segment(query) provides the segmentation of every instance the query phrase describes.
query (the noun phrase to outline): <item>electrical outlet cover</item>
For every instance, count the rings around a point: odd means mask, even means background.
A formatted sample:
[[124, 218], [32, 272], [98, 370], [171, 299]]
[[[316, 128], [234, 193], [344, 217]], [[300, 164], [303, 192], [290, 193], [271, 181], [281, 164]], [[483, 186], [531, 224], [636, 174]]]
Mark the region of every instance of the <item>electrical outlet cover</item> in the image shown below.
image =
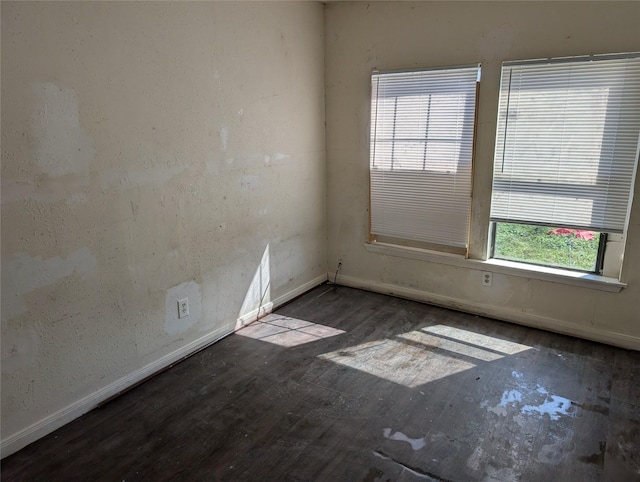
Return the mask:
[[188, 298], [184, 298], [177, 301], [178, 309], [178, 318], [180, 319], [189, 316], [189, 305]]

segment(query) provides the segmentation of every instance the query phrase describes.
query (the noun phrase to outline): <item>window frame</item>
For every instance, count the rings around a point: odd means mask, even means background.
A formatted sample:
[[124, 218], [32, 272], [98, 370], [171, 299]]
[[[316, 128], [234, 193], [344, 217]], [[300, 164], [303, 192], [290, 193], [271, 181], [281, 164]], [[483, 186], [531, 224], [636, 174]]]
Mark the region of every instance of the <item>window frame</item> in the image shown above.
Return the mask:
[[[492, 210], [496, 198], [495, 191], [497, 165], [500, 151], [504, 157], [507, 139], [507, 130], [509, 123], [509, 96], [507, 100], [507, 112], [501, 120], [504, 79], [501, 77], [499, 93], [496, 133], [493, 166], [493, 177], [491, 195]], [[506, 66], [545, 64], [553, 71], [553, 64], [566, 65], [573, 62], [591, 62], [599, 60], [622, 60], [637, 59], [640, 55], [640, 51], [631, 53], [599, 55], [595, 56], [569, 57], [552, 59], [528, 60], [502, 63], [502, 73], [504, 77]], [[605, 264], [606, 251], [609, 234], [608, 230], [589, 227], [584, 226], [578, 229], [588, 229], [600, 233], [596, 265], [593, 272], [578, 270], [568, 267], [556, 267], [563, 270], [602, 275]], [[495, 258], [496, 223], [514, 223], [526, 225], [533, 225], [541, 223], [521, 221], [516, 218], [503, 218], [496, 216], [492, 212], [490, 217], [487, 253], [489, 260], [505, 260], [505, 258]], [[631, 204], [634, 196], [634, 181], [639, 168], [638, 152], [640, 152], [640, 132], [636, 146], [636, 154], [629, 183], [625, 221], [620, 234], [625, 237], [628, 228]], [[552, 266], [542, 264], [534, 261], [518, 260], [513, 262], [522, 264], [526, 266]], [[508, 179], [517, 186], [528, 182], [518, 179], [516, 175]], [[602, 180], [599, 172], [592, 189], [601, 188]], [[618, 280], [621, 274], [622, 257], [616, 271]], [[617, 118], [613, 128], [617, 131], [620, 125]], [[609, 168], [616, 165], [616, 160], [611, 158]], [[500, 135], [501, 122], [504, 125], [502, 135]], [[558, 225], [558, 227], [576, 227], [569, 225]], [[550, 221], [543, 225], [557, 225]], [[609, 189], [608, 181], [603, 189]], [[509, 89], [511, 89], [511, 78], [509, 78]], [[603, 142], [610, 139], [603, 136]], [[501, 141], [505, 144], [500, 148], [499, 144]], [[618, 84], [614, 83], [615, 88], [619, 88]], [[524, 187], [524, 192], [531, 192]], [[511, 193], [513, 183], [509, 188]], [[605, 84], [604, 80], [598, 82]], [[565, 146], [564, 142], [559, 146]], [[509, 70], [510, 75], [513, 70]], [[627, 79], [623, 77], [623, 82]]]
[[[382, 255], [416, 260], [468, 269], [472, 271], [486, 271], [533, 280], [539, 280], [601, 291], [614, 293], [622, 290], [628, 285], [623, 280], [624, 245], [631, 212], [630, 208], [633, 197], [633, 182], [624, 233], [616, 234], [595, 230], [608, 237], [599, 244], [599, 256], [603, 261], [602, 270], [599, 274], [560, 268], [492, 258], [493, 221], [489, 221], [484, 229], [476, 218], [470, 218], [469, 236], [473, 236], [473, 231], [486, 229], [487, 237], [482, 240], [482, 245], [477, 244], [470, 258], [468, 249], [463, 253], [447, 252], [431, 245], [426, 245], [394, 239], [385, 239], [371, 234], [371, 204], [369, 204], [369, 239], [362, 244], [367, 252]], [[474, 174], [479, 111], [478, 107], [479, 95], [477, 90], [476, 97], [473, 146], [472, 183], [476, 180]], [[491, 204], [493, 191], [491, 190], [478, 201]], [[637, 153], [633, 178], [637, 180], [640, 170]], [[541, 59], [542, 62], [566, 61], [569, 57], [554, 59]], [[471, 201], [475, 204], [479, 199], [476, 191], [472, 191]], [[497, 141], [497, 132], [493, 140]], [[608, 57], [625, 54], [615, 54]]]

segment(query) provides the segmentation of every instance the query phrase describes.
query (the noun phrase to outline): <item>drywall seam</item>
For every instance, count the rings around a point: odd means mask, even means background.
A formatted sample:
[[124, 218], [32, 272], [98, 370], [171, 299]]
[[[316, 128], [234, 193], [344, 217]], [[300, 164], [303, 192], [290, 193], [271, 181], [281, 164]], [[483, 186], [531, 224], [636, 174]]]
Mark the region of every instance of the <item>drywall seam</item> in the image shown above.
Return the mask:
[[[132, 373], [127, 375], [33, 424], [26, 428], [7, 437], [0, 442], [0, 459], [11, 455], [29, 444], [43, 437], [95, 408], [101, 403], [176, 362], [218, 341], [235, 331], [227, 325], [217, 329], [187, 344]], [[266, 308], [270, 311], [277, 307], [282, 305], [327, 280], [327, 275], [321, 275], [286, 293], [267, 305], [261, 307], [261, 311], [266, 315]], [[248, 313], [242, 317], [248, 319], [252, 315], [257, 315], [258, 310], [254, 310], [256, 314]]]
[[624, 334], [606, 331], [586, 326], [581, 326], [552, 318], [508, 309], [431, 293], [425, 291], [372, 281], [350, 276], [340, 275], [337, 280], [340, 285], [361, 289], [427, 303], [491, 318], [578, 337], [624, 348], [640, 351], [640, 338]]

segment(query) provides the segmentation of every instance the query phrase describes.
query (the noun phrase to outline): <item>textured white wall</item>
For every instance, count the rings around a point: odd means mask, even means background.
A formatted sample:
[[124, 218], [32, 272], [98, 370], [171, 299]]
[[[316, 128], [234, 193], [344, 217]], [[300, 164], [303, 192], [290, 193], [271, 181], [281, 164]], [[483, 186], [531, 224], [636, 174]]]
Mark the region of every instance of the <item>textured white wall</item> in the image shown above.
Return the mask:
[[479, 102], [479, 120], [471, 232], [471, 258], [483, 259], [487, 244], [492, 168], [501, 62], [505, 60], [635, 51], [640, 50], [640, 3], [632, 2], [341, 2], [328, 4], [326, 15], [326, 112], [327, 124], [329, 268], [332, 272], [341, 260], [343, 280], [353, 285], [404, 293], [416, 298], [439, 301], [444, 304], [577, 334], [619, 341], [640, 347], [640, 175], [637, 180], [623, 268], [623, 279], [630, 286], [619, 293], [609, 293], [545, 281], [494, 273], [492, 288], [481, 287], [481, 270], [389, 256], [365, 251], [363, 244], [367, 239], [370, 73], [374, 67], [384, 70], [483, 63]]
[[[258, 304], [284, 297], [326, 273], [324, 94], [324, 10], [320, 3], [2, 2], [2, 440], [32, 429], [45, 419], [209, 334], [220, 336], [235, 328], [238, 317], [256, 309]], [[176, 299], [189, 295], [191, 316], [178, 321]], [[253, 286], [258, 271], [260, 284]]]

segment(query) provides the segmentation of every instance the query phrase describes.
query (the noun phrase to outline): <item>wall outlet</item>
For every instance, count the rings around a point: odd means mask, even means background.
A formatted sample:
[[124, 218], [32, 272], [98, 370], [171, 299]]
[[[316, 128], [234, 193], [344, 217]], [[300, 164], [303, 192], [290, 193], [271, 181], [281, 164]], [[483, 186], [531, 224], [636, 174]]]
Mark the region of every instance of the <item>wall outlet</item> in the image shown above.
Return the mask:
[[189, 316], [189, 302], [188, 298], [184, 298], [177, 301], [178, 309], [178, 318], [180, 319]]
[[492, 285], [492, 272], [484, 271], [482, 273], [482, 286], [491, 287]]

